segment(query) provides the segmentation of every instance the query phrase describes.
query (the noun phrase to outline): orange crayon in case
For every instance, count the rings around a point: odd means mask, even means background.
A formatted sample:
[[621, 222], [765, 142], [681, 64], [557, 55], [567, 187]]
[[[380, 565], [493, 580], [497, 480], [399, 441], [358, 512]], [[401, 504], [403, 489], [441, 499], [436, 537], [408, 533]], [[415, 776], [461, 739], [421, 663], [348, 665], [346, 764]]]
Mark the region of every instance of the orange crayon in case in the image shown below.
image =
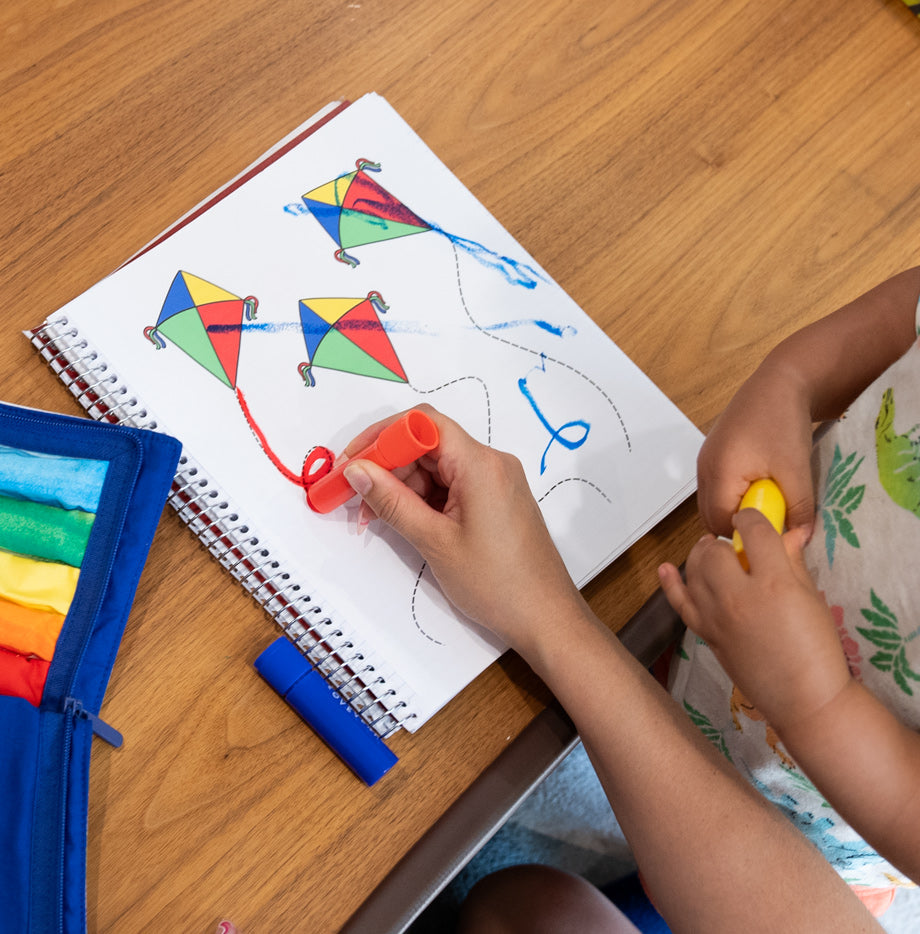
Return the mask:
[[439, 442], [439, 432], [434, 422], [421, 411], [412, 409], [395, 422], [384, 428], [372, 444], [310, 483], [308, 476], [313, 464], [309, 458], [304, 467], [304, 476], [306, 480], [306, 499], [310, 508], [319, 513], [328, 513], [349, 500], [356, 493], [344, 477], [344, 467], [352, 461], [360, 459], [369, 460], [389, 470], [408, 465], [426, 453], [436, 448]]

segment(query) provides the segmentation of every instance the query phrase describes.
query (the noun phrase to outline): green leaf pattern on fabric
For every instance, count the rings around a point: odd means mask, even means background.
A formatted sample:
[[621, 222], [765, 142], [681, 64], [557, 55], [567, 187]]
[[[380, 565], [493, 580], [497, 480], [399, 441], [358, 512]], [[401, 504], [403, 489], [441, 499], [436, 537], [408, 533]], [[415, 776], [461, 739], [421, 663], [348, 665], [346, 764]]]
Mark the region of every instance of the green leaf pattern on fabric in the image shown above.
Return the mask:
[[862, 502], [865, 491], [865, 485], [853, 486], [852, 481], [864, 458], [856, 460], [857, 452], [853, 452], [843, 459], [839, 446], [835, 446], [833, 457], [827, 476], [821, 507], [828, 564], [832, 566], [838, 537], [857, 549], [861, 546], [850, 517], [858, 508]]
[[920, 675], [912, 669], [906, 655], [905, 643], [910, 639], [903, 638], [899, 630], [898, 619], [872, 588], [870, 595], [871, 608], [861, 608], [862, 615], [871, 625], [867, 627], [857, 627], [857, 632], [874, 645], [878, 650], [869, 660], [874, 667], [883, 672], [890, 672], [895, 682], [902, 691], [909, 696], [913, 696], [914, 692], [910, 682], [920, 682]]
[[706, 739], [715, 745], [730, 762], [733, 761], [728, 749], [721, 731], [715, 727], [707, 717], [684, 700], [683, 705], [689, 717], [696, 727], [702, 732]]
[[802, 791], [808, 792], [821, 799], [821, 808], [831, 809], [831, 805], [825, 800], [815, 785], [802, 773], [796, 767], [781, 763], [781, 767], [785, 772], [791, 785]]

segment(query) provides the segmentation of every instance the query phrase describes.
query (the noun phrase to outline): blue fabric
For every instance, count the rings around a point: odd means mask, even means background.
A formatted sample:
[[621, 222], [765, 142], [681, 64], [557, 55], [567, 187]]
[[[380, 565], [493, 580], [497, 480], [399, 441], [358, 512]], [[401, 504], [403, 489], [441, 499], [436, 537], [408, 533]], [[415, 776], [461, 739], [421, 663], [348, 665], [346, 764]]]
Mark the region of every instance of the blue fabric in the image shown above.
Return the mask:
[[0, 903], [3, 907], [0, 923], [2, 931], [28, 932], [28, 918], [30, 875], [30, 834], [37, 780], [40, 713], [38, 709], [23, 698], [3, 696], [0, 700], [0, 821], [0, 852], [13, 855], [13, 859], [5, 858], [3, 876], [0, 886]]
[[601, 890], [643, 934], [670, 934], [670, 928], [646, 895], [637, 874], [635, 873], [602, 887]]
[[[40, 709], [14, 697], [0, 697], [0, 815], [0, 851], [15, 868], [0, 876], [0, 934], [84, 933], [87, 817], [92, 724], [87, 714], [98, 714], [141, 571], [173, 478], [180, 451], [179, 442], [166, 435], [0, 404], [0, 444], [65, 458], [87, 459], [102, 463], [106, 469], [77, 589], [52, 660]], [[54, 459], [38, 457], [34, 461], [50, 464]]]

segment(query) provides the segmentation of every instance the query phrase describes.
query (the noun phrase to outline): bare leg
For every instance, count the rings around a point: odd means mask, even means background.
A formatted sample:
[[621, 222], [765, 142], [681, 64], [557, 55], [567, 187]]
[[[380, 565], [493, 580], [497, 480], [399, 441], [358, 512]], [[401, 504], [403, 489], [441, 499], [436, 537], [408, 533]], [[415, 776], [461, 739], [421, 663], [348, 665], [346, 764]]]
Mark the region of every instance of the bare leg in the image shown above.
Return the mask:
[[539, 865], [522, 865], [500, 870], [479, 881], [473, 888], [461, 909], [457, 934], [638, 934], [638, 929], [597, 889], [582, 878], [551, 867]]

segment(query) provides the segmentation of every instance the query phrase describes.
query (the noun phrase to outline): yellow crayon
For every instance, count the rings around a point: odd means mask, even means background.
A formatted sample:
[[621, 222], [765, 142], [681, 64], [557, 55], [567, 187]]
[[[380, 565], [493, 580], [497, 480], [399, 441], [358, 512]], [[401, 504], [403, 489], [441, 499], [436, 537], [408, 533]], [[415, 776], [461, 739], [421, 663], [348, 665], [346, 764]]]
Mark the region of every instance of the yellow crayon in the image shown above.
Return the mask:
[[[777, 484], [771, 479], [765, 478], [754, 481], [743, 496], [738, 511], [747, 508], [753, 508], [764, 514], [779, 534], [783, 533], [785, 522], [786, 506], [784, 498]], [[740, 535], [736, 530], [732, 539], [735, 550], [744, 569], [748, 570], [749, 566]]]

